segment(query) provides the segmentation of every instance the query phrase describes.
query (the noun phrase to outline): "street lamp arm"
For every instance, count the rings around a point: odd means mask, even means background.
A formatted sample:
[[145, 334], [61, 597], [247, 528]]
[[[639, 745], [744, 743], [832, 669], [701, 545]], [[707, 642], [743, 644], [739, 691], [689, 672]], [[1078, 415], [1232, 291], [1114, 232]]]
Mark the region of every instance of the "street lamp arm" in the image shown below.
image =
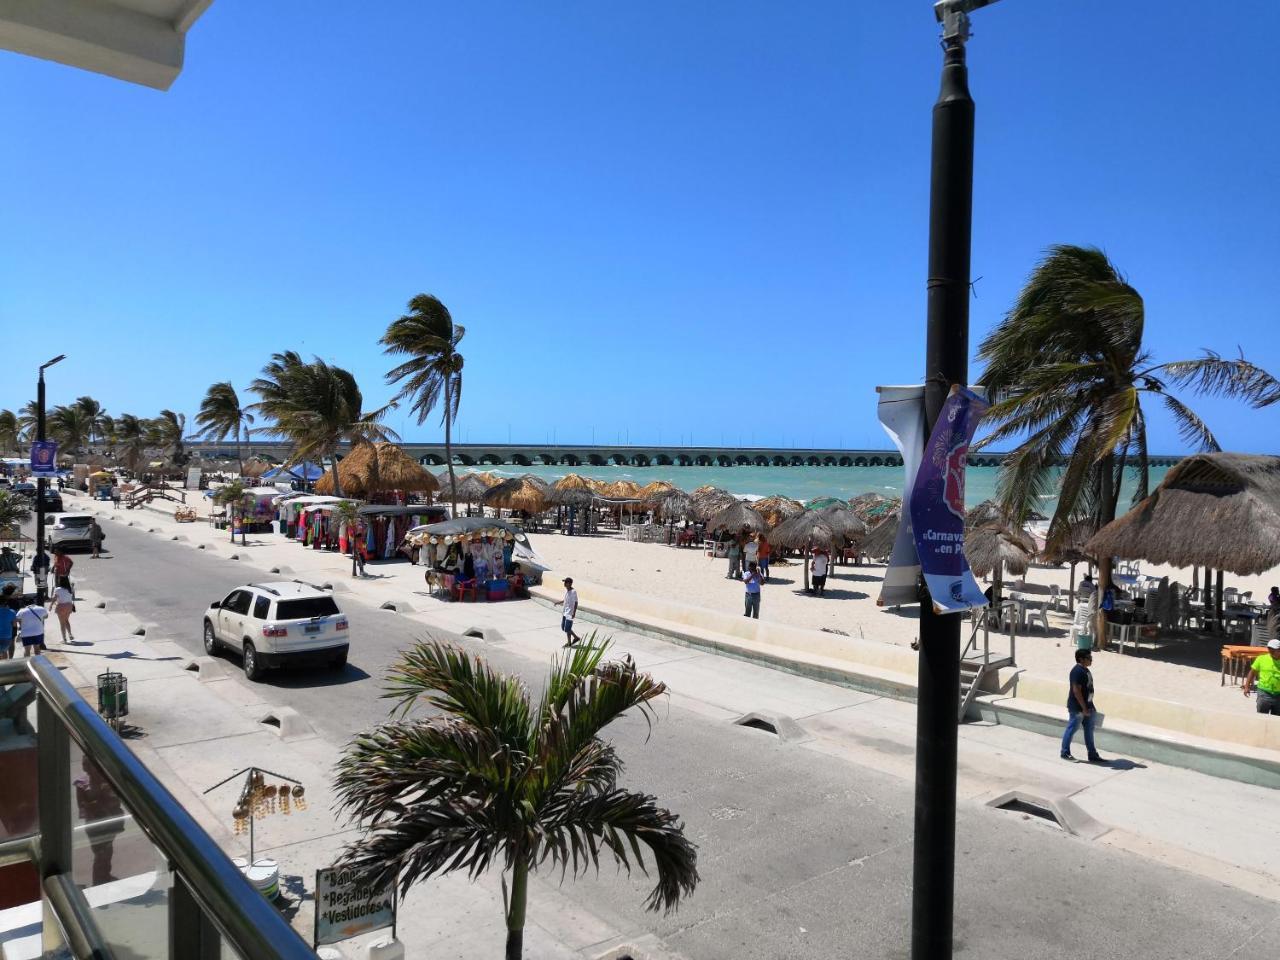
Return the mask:
[[970, 33], [969, 13], [995, 2], [997, 0], [937, 0], [934, 4], [935, 17], [942, 26], [942, 38], [945, 43], [957, 42], [962, 43], [968, 40]]

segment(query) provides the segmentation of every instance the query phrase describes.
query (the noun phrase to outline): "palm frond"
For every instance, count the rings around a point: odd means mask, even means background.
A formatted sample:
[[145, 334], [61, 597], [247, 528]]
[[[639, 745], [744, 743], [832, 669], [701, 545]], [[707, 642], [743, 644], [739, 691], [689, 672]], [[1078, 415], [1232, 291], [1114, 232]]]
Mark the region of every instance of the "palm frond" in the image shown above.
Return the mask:
[[1162, 364], [1152, 369], [1162, 372], [1172, 385], [1191, 388], [1203, 394], [1241, 399], [1258, 408], [1280, 401], [1280, 382], [1268, 373], [1245, 359], [1243, 355], [1234, 360], [1226, 360], [1214, 351], [1206, 350], [1201, 358]]
[[1161, 399], [1173, 417], [1182, 441], [1198, 450], [1215, 452], [1221, 449], [1212, 432], [1204, 422], [1187, 406], [1171, 394], [1161, 393]]

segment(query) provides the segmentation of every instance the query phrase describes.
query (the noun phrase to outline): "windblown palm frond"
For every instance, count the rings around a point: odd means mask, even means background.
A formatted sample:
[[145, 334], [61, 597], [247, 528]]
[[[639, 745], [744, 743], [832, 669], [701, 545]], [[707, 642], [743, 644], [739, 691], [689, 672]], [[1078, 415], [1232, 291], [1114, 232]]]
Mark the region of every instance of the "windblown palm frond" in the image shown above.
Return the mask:
[[255, 417], [247, 408], [241, 405], [240, 398], [229, 380], [212, 384], [208, 389], [196, 418], [196, 423], [202, 428], [202, 437], [222, 441], [233, 435], [236, 446], [236, 456], [241, 474], [243, 471], [243, 459], [241, 453], [241, 434], [247, 438]]

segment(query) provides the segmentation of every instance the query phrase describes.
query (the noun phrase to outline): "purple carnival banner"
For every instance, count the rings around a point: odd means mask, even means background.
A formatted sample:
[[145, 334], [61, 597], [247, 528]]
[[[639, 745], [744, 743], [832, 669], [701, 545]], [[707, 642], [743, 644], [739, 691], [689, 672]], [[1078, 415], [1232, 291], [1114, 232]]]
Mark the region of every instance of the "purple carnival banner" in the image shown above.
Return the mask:
[[919, 585], [920, 565], [913, 536], [910, 509], [911, 493], [920, 464], [926, 431], [922, 385], [876, 387], [879, 397], [877, 411], [880, 422], [903, 457], [905, 478], [898, 530], [877, 601], [878, 606], [900, 606], [916, 604], [920, 599]]
[[965, 477], [968, 450], [977, 425], [989, 405], [973, 391], [953, 385], [932, 432], [913, 486], [910, 507], [915, 544], [925, 582], [932, 598], [935, 613], [957, 613], [987, 605], [987, 600], [973, 576], [964, 553]]
[[51, 478], [56, 476], [57, 446], [56, 441], [35, 441], [31, 444], [30, 453], [31, 474], [36, 477]]

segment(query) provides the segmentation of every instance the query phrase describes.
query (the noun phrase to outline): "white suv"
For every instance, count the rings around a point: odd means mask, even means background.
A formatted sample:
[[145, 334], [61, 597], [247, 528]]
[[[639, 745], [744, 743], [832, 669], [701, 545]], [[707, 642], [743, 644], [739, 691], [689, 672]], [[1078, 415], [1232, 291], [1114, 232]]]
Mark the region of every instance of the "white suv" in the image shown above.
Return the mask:
[[319, 587], [299, 581], [281, 581], [241, 586], [210, 606], [204, 617], [204, 645], [207, 653], [215, 657], [221, 645], [241, 653], [246, 677], [252, 681], [261, 680], [266, 669], [291, 663], [325, 663], [338, 670], [345, 666], [349, 647], [348, 620], [340, 611], [331, 593]]

